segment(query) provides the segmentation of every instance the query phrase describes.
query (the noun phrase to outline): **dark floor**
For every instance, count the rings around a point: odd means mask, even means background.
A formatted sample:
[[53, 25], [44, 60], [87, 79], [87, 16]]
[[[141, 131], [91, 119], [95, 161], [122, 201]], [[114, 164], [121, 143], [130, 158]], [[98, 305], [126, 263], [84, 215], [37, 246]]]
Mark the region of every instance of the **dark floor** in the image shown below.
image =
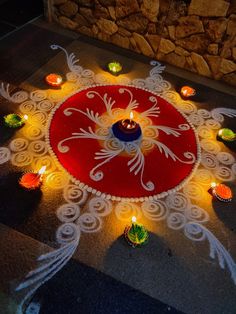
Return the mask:
[[13, 31], [35, 18], [43, 14], [43, 0], [0, 0], [0, 38]]
[[71, 260], [55, 277], [38, 290], [28, 307], [28, 311], [32, 303], [40, 305], [40, 314], [101, 314], [177, 314], [183, 313], [173, 308], [114, 279], [92, 268], [78, 262]]

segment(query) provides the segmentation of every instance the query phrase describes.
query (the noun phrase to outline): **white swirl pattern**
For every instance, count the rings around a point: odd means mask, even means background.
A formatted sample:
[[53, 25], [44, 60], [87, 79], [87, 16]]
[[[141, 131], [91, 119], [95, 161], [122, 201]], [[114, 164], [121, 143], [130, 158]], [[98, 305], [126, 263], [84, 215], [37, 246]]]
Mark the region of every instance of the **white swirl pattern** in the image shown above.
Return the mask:
[[[10, 160], [13, 165], [20, 167], [30, 166], [37, 170], [45, 164], [47, 168], [46, 181], [50, 187], [62, 190], [65, 203], [57, 208], [57, 217], [62, 223], [56, 233], [57, 242], [61, 245], [59, 249], [38, 257], [43, 264], [28, 274], [24, 282], [17, 287], [17, 292], [32, 285], [32, 290], [26, 294], [20, 305], [18, 313], [34, 291], [61, 269], [69, 260], [78, 246], [81, 232], [88, 233], [100, 231], [102, 227], [102, 220], [113, 211], [119, 220], [128, 221], [134, 215], [140, 220], [142, 216], [153, 221], [166, 221], [169, 228], [173, 230], [182, 230], [187, 238], [197, 242], [207, 240], [210, 246], [210, 257], [218, 260], [221, 268], [227, 267], [235, 284], [236, 282], [236, 265], [232, 258], [223, 246], [204, 225], [209, 219], [208, 213], [203, 209], [192, 203], [201, 200], [210, 183], [216, 179], [224, 181], [234, 181], [236, 174], [236, 165], [234, 156], [228, 152], [221, 151], [224, 146], [216, 142], [215, 133], [222, 125], [225, 116], [236, 117], [236, 109], [216, 108], [211, 111], [200, 109], [191, 101], [183, 101], [177, 93], [171, 89], [170, 83], [164, 80], [160, 74], [165, 68], [155, 61], [149, 77], [145, 79], [131, 79], [125, 76], [113, 78], [119, 84], [128, 84], [149, 89], [159, 94], [178, 109], [189, 117], [193, 124], [197, 126], [196, 132], [201, 139], [200, 143], [203, 151], [201, 159], [201, 165], [190, 182], [181, 190], [173, 193], [158, 200], [142, 198], [140, 206], [135, 199], [120, 202], [117, 197], [116, 202], [104, 198], [101, 192], [93, 190], [87, 191], [82, 183], [69, 181], [67, 174], [63, 173], [56, 159], [49, 155], [44, 141], [45, 137], [46, 126], [37, 124], [44, 123], [48, 119], [48, 115], [56, 103], [62, 100], [61, 95], [41, 90], [34, 91], [29, 94], [23, 91], [11, 95], [8, 84], [0, 84], [0, 94], [9, 101], [20, 104], [19, 109], [21, 113], [31, 116], [35, 114], [37, 118], [30, 121], [19, 131], [22, 135], [11, 140], [9, 147], [0, 147], [0, 164], [2, 165]], [[78, 89], [82, 86], [110, 83], [104, 74], [97, 74], [78, 65], [78, 61], [73, 53], [69, 54], [64, 48], [52, 44], [51, 49], [60, 49], [65, 53], [70, 71], [67, 75], [67, 80], [75, 85], [67, 89], [68, 94], [73, 89]], [[151, 145], [144, 142], [144, 149], [151, 149]], [[105, 136], [104, 131], [100, 131], [99, 136]], [[119, 111], [114, 111], [114, 115], [120, 115]]]

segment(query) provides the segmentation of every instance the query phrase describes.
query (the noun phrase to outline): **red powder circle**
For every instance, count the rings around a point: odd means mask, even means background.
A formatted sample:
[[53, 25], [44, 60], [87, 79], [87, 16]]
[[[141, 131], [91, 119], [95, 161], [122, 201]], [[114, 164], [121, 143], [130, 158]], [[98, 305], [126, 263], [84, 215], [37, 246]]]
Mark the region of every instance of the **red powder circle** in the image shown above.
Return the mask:
[[[181, 188], [191, 176], [199, 163], [198, 141], [194, 129], [185, 116], [166, 100], [147, 90], [132, 86], [109, 85], [93, 86], [82, 90], [65, 100], [62, 104], [58, 105], [52, 113], [49, 124], [47, 137], [51, 150], [63, 168], [76, 180], [85, 184], [85, 186], [94, 192], [99, 191], [108, 195], [124, 198], [139, 198], [153, 196], [161, 197]], [[90, 172], [102, 159], [95, 159], [96, 153], [104, 149], [102, 140], [90, 138], [74, 138], [66, 141], [65, 145], [69, 148], [67, 152], [61, 152], [58, 148], [58, 144], [62, 141], [71, 137], [75, 134], [81, 133], [81, 129], [88, 131], [89, 129], [95, 132], [98, 126], [84, 114], [78, 111], [79, 110], [87, 113], [87, 109], [102, 116], [107, 110], [103, 99], [106, 93], [107, 99], [111, 98], [114, 103], [112, 109], [126, 108], [130, 102], [131, 93], [139, 106], [134, 110], [140, 114], [153, 106], [153, 102], [150, 101], [151, 97], [156, 98], [160, 113], [158, 117], [150, 116], [152, 125], [157, 126], [166, 126], [178, 130], [179, 136], [168, 134], [160, 130], [159, 131], [157, 140], [165, 145], [177, 156], [181, 159], [186, 161], [186, 152], [191, 153], [194, 158], [193, 163], [185, 163], [167, 154], [168, 156], [156, 146], [147, 153], [144, 153], [143, 183], [151, 181], [154, 185], [154, 189], [150, 191], [146, 190], [140, 183], [140, 172], [136, 175], [129, 170], [128, 162], [135, 156], [130, 156], [126, 154], [120, 154], [109, 161], [99, 168], [103, 173], [103, 178], [99, 181], [94, 181], [90, 176]], [[69, 108], [75, 108], [70, 115], [65, 115], [65, 110]], [[188, 126], [188, 130], [180, 131], [179, 127], [184, 124]], [[89, 92], [95, 92], [94, 97], [88, 97]], [[120, 92], [121, 89], [125, 89], [131, 92]]]

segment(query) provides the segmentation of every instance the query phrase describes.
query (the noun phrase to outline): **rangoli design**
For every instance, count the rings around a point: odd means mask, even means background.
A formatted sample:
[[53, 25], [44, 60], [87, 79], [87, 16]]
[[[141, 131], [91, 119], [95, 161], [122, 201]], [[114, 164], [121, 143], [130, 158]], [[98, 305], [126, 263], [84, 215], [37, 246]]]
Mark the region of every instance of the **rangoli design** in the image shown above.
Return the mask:
[[[153, 93], [140, 88], [131, 86], [104, 85], [83, 89], [54, 108], [51, 114], [50, 124], [48, 128], [47, 140], [58, 160], [77, 182], [82, 181], [79, 186], [97, 195], [104, 194], [107, 199], [118, 200], [124, 199], [130, 201], [142, 201], [150, 195], [150, 199], [159, 199], [181, 188], [196, 168], [200, 153], [199, 145], [191, 122], [166, 101]], [[125, 142], [115, 137], [112, 131], [112, 127], [117, 121], [121, 121], [128, 117], [130, 112], [134, 114], [134, 119], [141, 127], [142, 135], [138, 140]], [[171, 175], [173, 167], [175, 167], [175, 176]]]
[[[227, 268], [236, 284], [236, 265], [230, 254], [207, 227], [209, 216], [206, 210], [198, 206], [203, 197], [211, 199], [207, 191], [212, 181], [234, 181], [236, 174], [236, 164], [234, 156], [226, 150], [224, 144], [216, 141], [216, 135], [224, 120], [224, 115], [235, 118], [236, 110], [223, 108], [214, 109], [210, 111], [197, 107], [191, 100], [184, 101], [159, 74], [165, 69], [156, 61], [151, 62], [152, 68], [149, 77], [132, 80], [124, 76], [113, 77], [116, 81], [115, 85], [111, 85], [107, 76], [100, 73], [96, 73], [79, 65], [74, 54], [57, 45], [51, 45], [52, 50], [60, 49], [65, 53], [69, 70], [62, 94], [58, 91], [36, 90], [32, 92], [20, 91], [11, 95], [8, 85], [1, 83], [0, 94], [9, 101], [18, 104], [20, 113], [29, 115], [29, 120], [22, 129], [18, 130], [8, 147], [0, 147], [0, 165], [9, 162], [18, 167], [38, 169], [43, 166], [47, 167], [44, 183], [52, 189], [62, 190], [64, 202], [56, 211], [58, 219], [62, 223], [56, 232], [58, 248], [37, 258], [40, 265], [29, 273], [16, 290], [22, 292], [23, 297], [17, 313], [22, 313], [25, 304], [37, 289], [59, 271], [71, 258], [78, 247], [81, 233], [93, 233], [101, 230], [104, 218], [113, 211], [119, 220], [129, 221], [131, 216], [145, 217], [153, 221], [165, 221], [170, 229], [182, 231], [188, 239], [199, 242], [207, 240], [210, 248], [210, 257], [218, 262], [221, 268]], [[117, 139], [111, 131], [111, 127], [117, 120], [129, 118], [130, 110], [141, 127], [143, 136], [136, 141], [125, 143]], [[124, 176], [129, 183], [130, 189], [120, 188], [125, 184]], [[115, 185], [111, 184], [114, 180], [120, 184]], [[174, 175], [169, 169], [175, 168]]]

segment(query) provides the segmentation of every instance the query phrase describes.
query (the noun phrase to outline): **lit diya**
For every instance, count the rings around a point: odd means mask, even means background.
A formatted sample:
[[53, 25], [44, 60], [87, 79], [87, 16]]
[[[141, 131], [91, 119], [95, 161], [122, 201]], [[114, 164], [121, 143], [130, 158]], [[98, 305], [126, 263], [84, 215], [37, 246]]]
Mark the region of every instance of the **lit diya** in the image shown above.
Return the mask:
[[52, 73], [48, 75], [45, 78], [46, 83], [51, 86], [54, 87], [60, 87], [62, 85], [63, 81], [62, 77], [58, 74]]
[[34, 190], [40, 187], [42, 183], [42, 178], [44, 173], [46, 169], [46, 166], [43, 166], [38, 172], [38, 173], [29, 172], [24, 174], [20, 179], [19, 182], [20, 186], [21, 186], [26, 189], [30, 190]]
[[228, 142], [232, 142], [232, 141], [236, 140], [236, 133], [234, 133], [231, 129], [227, 128], [223, 128], [219, 130], [218, 133], [219, 138], [221, 138], [223, 140]]
[[142, 246], [143, 245], [147, 243], [148, 239], [148, 233], [144, 226], [143, 225], [136, 222], [137, 219], [134, 215], [131, 220], [132, 221], [132, 225], [130, 226], [126, 226], [125, 230], [124, 231], [124, 235], [126, 240], [133, 248]]
[[122, 70], [122, 66], [121, 63], [117, 62], [118, 61], [115, 61], [108, 63], [107, 67], [109, 72], [114, 75], [115, 75], [119, 74]]
[[122, 141], [127, 142], [129, 142], [134, 141], [139, 139], [142, 133], [141, 128], [139, 124], [133, 120], [133, 113], [131, 110], [130, 114], [130, 118], [128, 119], [120, 120], [113, 124], [112, 127], [112, 131], [115, 137]]
[[188, 98], [194, 96], [196, 94], [196, 90], [193, 88], [189, 86], [183, 86], [180, 91], [182, 97], [183, 96], [184, 98]]
[[211, 185], [211, 190], [213, 195], [218, 199], [223, 202], [230, 202], [232, 200], [233, 196], [232, 190], [227, 185], [220, 183], [222, 184], [216, 184], [214, 181]]
[[7, 127], [14, 128], [18, 128], [25, 124], [25, 122], [28, 118], [27, 114], [26, 116], [25, 114], [23, 117], [17, 114], [13, 113], [12, 113], [5, 116], [4, 117], [4, 122]]

